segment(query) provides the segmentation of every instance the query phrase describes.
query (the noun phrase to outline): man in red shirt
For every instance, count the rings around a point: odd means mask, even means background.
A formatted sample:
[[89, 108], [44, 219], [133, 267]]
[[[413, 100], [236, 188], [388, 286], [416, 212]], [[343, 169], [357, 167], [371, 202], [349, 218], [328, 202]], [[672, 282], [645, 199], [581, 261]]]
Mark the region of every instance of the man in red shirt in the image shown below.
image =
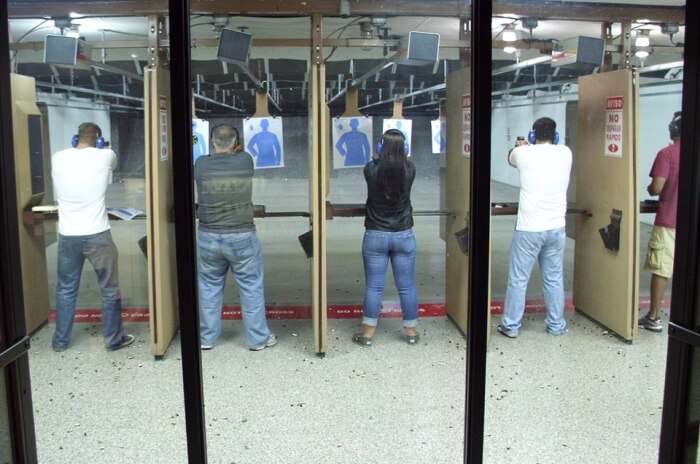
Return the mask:
[[667, 285], [668, 279], [672, 276], [675, 244], [675, 235], [677, 210], [680, 149], [681, 113], [677, 111], [668, 127], [672, 144], [658, 152], [650, 174], [652, 181], [647, 189], [648, 193], [653, 196], [659, 195], [659, 205], [650, 239], [645, 268], [652, 273], [650, 288], [651, 292], [650, 311], [639, 320], [639, 326], [654, 332], [662, 332], [662, 326], [660, 316], [660, 309]]

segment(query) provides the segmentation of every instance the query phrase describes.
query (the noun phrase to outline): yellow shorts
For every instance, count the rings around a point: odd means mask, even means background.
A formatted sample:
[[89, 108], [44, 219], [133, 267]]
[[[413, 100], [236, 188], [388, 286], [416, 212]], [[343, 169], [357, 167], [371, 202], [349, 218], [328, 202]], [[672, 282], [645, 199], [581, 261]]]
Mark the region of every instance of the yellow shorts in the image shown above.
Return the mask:
[[654, 226], [649, 240], [648, 251], [646, 259], [645, 269], [656, 275], [667, 278], [672, 276], [673, 271], [675, 244], [675, 229], [668, 228], [660, 226]]

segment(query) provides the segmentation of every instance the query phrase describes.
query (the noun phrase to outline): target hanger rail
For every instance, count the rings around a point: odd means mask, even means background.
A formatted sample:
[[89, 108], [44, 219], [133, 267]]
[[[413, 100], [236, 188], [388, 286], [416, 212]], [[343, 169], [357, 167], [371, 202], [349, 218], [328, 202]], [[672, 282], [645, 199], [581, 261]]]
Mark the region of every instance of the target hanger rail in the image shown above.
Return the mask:
[[[394, 102], [397, 100], [401, 100], [417, 96], [428, 93], [434, 92], [441, 91], [446, 89], [446, 83], [438, 84], [433, 86], [404, 94], [395, 96], [394, 98], [387, 99], [365, 105], [359, 108], [361, 110]], [[415, 105], [410, 107], [403, 107], [406, 108], [411, 108], [416, 107]]]

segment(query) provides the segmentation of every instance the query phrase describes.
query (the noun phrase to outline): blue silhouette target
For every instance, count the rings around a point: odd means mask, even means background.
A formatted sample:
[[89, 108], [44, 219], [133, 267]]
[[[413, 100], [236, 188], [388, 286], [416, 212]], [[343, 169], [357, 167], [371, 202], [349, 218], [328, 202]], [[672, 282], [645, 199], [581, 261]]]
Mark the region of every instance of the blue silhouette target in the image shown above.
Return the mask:
[[209, 155], [209, 122], [201, 119], [193, 119], [192, 125], [193, 135], [193, 162], [195, 162], [199, 157]]
[[364, 117], [341, 117], [333, 120], [333, 137], [334, 169], [339, 169], [360, 167], [364, 167], [372, 158], [372, 151], [370, 142], [372, 135], [372, 119]]
[[279, 168], [284, 166], [283, 124], [281, 118], [265, 117], [267, 118], [250, 118], [244, 122], [244, 130], [245, 148], [247, 152], [251, 154], [254, 160], [256, 169]]
[[384, 119], [382, 133], [383, 133], [390, 129], [396, 129], [400, 131], [404, 134], [405, 139], [408, 146], [408, 156], [411, 156], [411, 151], [412, 146], [411, 142], [412, 130], [412, 120], [406, 119]]
[[446, 120], [444, 119], [431, 120], [432, 151], [433, 154], [446, 154]]

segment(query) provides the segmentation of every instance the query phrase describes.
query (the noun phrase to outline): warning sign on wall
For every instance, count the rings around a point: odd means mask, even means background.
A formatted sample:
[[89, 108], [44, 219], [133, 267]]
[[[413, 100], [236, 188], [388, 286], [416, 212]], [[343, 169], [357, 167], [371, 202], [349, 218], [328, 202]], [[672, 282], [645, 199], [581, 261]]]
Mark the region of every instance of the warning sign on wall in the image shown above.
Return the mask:
[[462, 100], [463, 121], [462, 128], [463, 137], [462, 138], [462, 155], [468, 158], [471, 156], [471, 95], [463, 95]]
[[168, 161], [169, 145], [168, 116], [167, 105], [167, 98], [163, 96], [160, 96], [159, 101], [159, 120], [160, 152], [160, 161]]
[[624, 102], [622, 96], [616, 96], [607, 98], [606, 113], [605, 138], [605, 157], [622, 158], [623, 150], [623, 120]]

